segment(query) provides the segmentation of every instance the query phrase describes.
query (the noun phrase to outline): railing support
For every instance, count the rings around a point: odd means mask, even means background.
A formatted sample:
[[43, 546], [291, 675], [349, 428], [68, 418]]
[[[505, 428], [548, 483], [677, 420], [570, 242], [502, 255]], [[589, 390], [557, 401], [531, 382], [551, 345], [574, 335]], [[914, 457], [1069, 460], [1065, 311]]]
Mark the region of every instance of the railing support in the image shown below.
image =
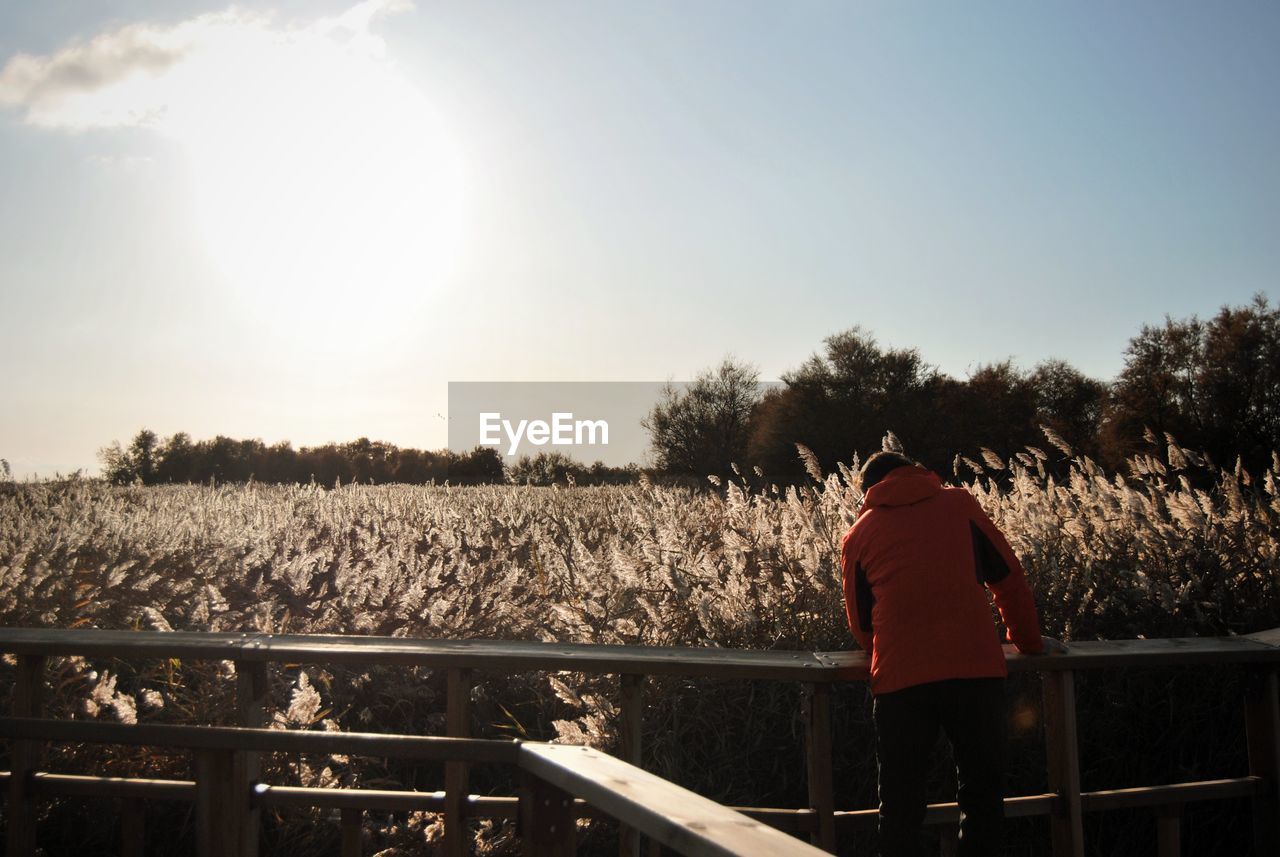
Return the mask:
[[958, 853], [958, 841], [959, 831], [958, 826], [952, 825], [947, 825], [940, 831], [940, 857], [957, 857]]
[[1083, 857], [1083, 831], [1074, 674], [1071, 670], [1051, 670], [1043, 674], [1043, 698], [1045, 733], [1048, 762], [1049, 788], [1058, 795], [1051, 818], [1053, 857]]
[[[470, 852], [467, 818], [467, 798], [469, 787], [469, 765], [458, 760], [445, 763], [445, 807], [443, 852], [446, 857], [463, 857]], [[463, 738], [470, 737], [470, 728], [472, 673], [470, 669], [452, 668], [447, 671], [447, 696], [446, 733], [448, 737]]]
[[250, 811], [250, 793], [246, 790], [241, 790], [236, 779], [237, 751], [227, 750], [200, 750], [195, 753], [196, 785], [196, 822], [197, 852], [200, 857], [241, 857], [243, 818]]
[[806, 683], [803, 687], [803, 709], [807, 762], [809, 804], [816, 814], [816, 824], [811, 835], [812, 844], [830, 853], [835, 853], [834, 804], [831, 716], [830, 709], [830, 685], [826, 683]]
[[520, 797], [520, 815], [519, 822], [524, 842], [524, 857], [573, 857], [576, 852], [576, 823], [571, 795], [557, 787], [534, 776], [527, 776]]
[[[238, 726], [258, 728], [266, 726], [266, 710], [269, 693], [267, 666], [261, 662], [236, 662], [237, 683], [236, 696]], [[251, 801], [244, 812], [236, 814], [232, 821], [239, 825], [236, 835], [239, 841], [239, 853], [245, 857], [257, 857], [259, 847], [261, 810]], [[261, 758], [258, 752], [241, 752], [236, 754], [233, 775], [235, 787], [242, 794], [249, 794], [261, 775]]]
[[[620, 697], [621, 719], [619, 733], [620, 740], [619, 755], [625, 761], [637, 767], [642, 767], [642, 751], [643, 699], [645, 676], [633, 674], [621, 674], [620, 679]], [[632, 827], [621, 825], [619, 831], [619, 857], [641, 857], [641, 837]]]
[[1181, 824], [1184, 807], [1182, 803], [1168, 805], [1158, 809], [1156, 819], [1157, 845], [1157, 857], [1181, 857]]
[[[9, 857], [25, 857], [35, 853], [37, 818], [36, 806], [30, 790], [30, 776], [38, 766], [41, 750], [40, 742], [33, 741], [12, 741], [11, 746], [11, 771], [8, 791], [6, 852]], [[11, 708], [12, 715], [19, 717], [39, 717], [42, 710], [46, 657], [38, 655], [19, 655]]]
[[1249, 671], [1245, 692], [1245, 715], [1250, 774], [1265, 779], [1267, 786], [1263, 793], [1254, 798], [1252, 812], [1256, 855], [1271, 855], [1280, 853], [1280, 696], [1278, 692], [1277, 670], [1273, 667]]
[[341, 857], [361, 857], [362, 849], [361, 839], [363, 822], [363, 811], [358, 809], [342, 809], [340, 817], [341, 841]]
[[145, 851], [145, 806], [142, 800], [135, 798], [126, 798], [120, 801], [120, 820], [121, 824], [120, 843], [122, 857], [144, 857]]

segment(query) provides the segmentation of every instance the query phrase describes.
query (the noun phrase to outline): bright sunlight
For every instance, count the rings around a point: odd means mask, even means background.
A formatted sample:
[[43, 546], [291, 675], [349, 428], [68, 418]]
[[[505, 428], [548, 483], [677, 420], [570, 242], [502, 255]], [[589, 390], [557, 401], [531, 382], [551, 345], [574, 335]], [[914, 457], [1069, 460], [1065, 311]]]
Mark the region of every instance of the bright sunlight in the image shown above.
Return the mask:
[[[240, 33], [233, 57], [213, 50], [189, 69], [193, 82], [215, 80], [221, 96], [198, 99], [211, 107], [172, 127], [189, 152], [193, 203], [209, 252], [231, 287], [261, 319], [287, 318], [325, 330], [393, 316], [418, 303], [448, 272], [460, 237], [462, 193], [461, 160], [423, 96], [396, 74], [360, 36], [325, 27], [282, 36], [263, 30]], [[205, 61], [226, 66], [220, 76], [195, 67]]]
[[460, 152], [424, 94], [408, 83], [387, 57], [385, 43], [370, 30], [378, 18], [410, 7], [396, 0], [367, 0], [338, 16], [297, 24], [237, 9], [197, 17], [172, 26], [130, 25], [72, 45], [51, 56], [18, 55], [3, 72], [9, 99], [26, 101], [29, 123], [83, 131], [128, 126], [151, 129], [179, 142], [188, 174], [190, 211], [205, 250], [246, 318], [300, 342], [315, 334], [358, 333], [374, 321], [385, 334], [389, 321], [412, 322], [423, 301], [437, 291], [455, 259], [462, 230], [463, 175]]

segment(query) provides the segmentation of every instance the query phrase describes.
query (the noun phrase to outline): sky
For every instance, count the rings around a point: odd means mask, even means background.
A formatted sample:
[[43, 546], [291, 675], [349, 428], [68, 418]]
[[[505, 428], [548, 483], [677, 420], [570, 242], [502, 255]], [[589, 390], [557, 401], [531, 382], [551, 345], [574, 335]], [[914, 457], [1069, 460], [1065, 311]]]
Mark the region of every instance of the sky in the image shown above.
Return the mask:
[[1263, 293], [1280, 300], [1280, 4], [1151, 2], [448, 2], [292, 0], [231, 5], [186, 0], [16, 0], [0, 5], [0, 450], [17, 477], [97, 470], [97, 449], [142, 429], [314, 444], [366, 436], [410, 447], [443, 448], [448, 382], [685, 380], [732, 354], [775, 379], [821, 349], [824, 337], [860, 324], [886, 346], [919, 348], [926, 361], [957, 377], [1005, 358], [1025, 367], [1058, 357], [1103, 380], [1121, 370], [1126, 342], [1145, 324], [1213, 312]]

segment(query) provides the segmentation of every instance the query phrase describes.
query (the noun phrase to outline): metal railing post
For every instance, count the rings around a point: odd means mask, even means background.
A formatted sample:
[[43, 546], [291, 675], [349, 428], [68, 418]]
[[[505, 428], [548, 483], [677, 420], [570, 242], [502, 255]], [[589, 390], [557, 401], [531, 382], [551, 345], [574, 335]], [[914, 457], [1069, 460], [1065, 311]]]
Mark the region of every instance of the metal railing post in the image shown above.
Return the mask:
[[1267, 784], [1266, 791], [1254, 798], [1252, 811], [1256, 855], [1268, 855], [1280, 853], [1280, 704], [1276, 667], [1271, 666], [1250, 671], [1245, 688], [1245, 716], [1250, 775], [1262, 777]]
[[1043, 698], [1045, 735], [1048, 763], [1049, 788], [1058, 795], [1051, 817], [1052, 849], [1053, 857], [1083, 857], [1083, 831], [1074, 674], [1071, 670], [1050, 670], [1043, 673]]
[[830, 853], [835, 853], [834, 806], [831, 717], [830, 708], [830, 685], [826, 683], [805, 683], [802, 700], [807, 763], [809, 804], [817, 818], [811, 837], [812, 844]]
[[[462, 857], [470, 851], [470, 839], [467, 818], [467, 801], [469, 786], [469, 765], [462, 761], [451, 761], [445, 763], [445, 807], [443, 851], [446, 857]], [[470, 737], [470, 726], [472, 674], [470, 669], [452, 668], [447, 671], [447, 698], [446, 733], [448, 737], [465, 738]]]
[[[41, 742], [24, 740], [11, 742], [11, 768], [8, 792], [6, 854], [10, 857], [26, 857], [36, 852], [37, 812], [31, 792], [30, 776], [37, 768], [41, 752]], [[42, 710], [46, 657], [38, 655], [19, 655], [11, 708], [12, 715], [19, 717], [39, 717]]]

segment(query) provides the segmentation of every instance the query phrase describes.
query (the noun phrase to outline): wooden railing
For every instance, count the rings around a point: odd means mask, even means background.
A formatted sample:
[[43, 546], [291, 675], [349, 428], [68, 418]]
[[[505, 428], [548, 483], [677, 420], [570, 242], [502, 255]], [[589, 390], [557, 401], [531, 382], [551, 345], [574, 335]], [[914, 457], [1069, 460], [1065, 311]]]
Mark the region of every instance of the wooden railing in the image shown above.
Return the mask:
[[[622, 822], [621, 853], [639, 855], [642, 837], [688, 855], [809, 853], [811, 847], [772, 828], [808, 833], [814, 846], [833, 853], [839, 829], [874, 826], [876, 810], [837, 811], [834, 806], [830, 699], [832, 683], [868, 680], [868, 662], [861, 652], [796, 652], [334, 636], [34, 629], [0, 629], [0, 651], [19, 656], [10, 718], [0, 719], [0, 736], [11, 740], [6, 819], [9, 856], [35, 852], [33, 800], [56, 795], [103, 795], [123, 798], [122, 843], [127, 854], [142, 841], [142, 800], [195, 800], [205, 854], [256, 854], [260, 809], [267, 806], [325, 807], [341, 811], [343, 855], [358, 855], [361, 812], [370, 809], [419, 809], [444, 813], [446, 854], [464, 855], [469, 845], [467, 818], [518, 818], [530, 855], [572, 854], [573, 817], [603, 813]], [[1007, 816], [1049, 816], [1054, 857], [1083, 857], [1083, 813], [1137, 807], [1154, 808], [1160, 856], [1180, 854], [1180, 808], [1192, 801], [1235, 798], [1251, 799], [1256, 855], [1280, 855], [1280, 700], [1280, 629], [1242, 637], [1078, 642], [1064, 655], [1025, 657], [1007, 650], [1009, 670], [1042, 672], [1049, 792], [1006, 798]], [[1092, 792], [1081, 791], [1074, 673], [1116, 667], [1244, 664], [1249, 672], [1243, 696], [1250, 772], [1241, 777]], [[802, 683], [809, 801], [805, 809], [724, 808], [639, 769], [646, 675], [793, 681]], [[236, 663], [238, 728], [39, 720], [46, 659], [65, 655], [133, 659], [166, 658], [229, 660]], [[267, 663], [419, 666], [447, 672], [446, 738], [266, 730]], [[564, 745], [475, 740], [469, 734], [471, 688], [475, 670], [504, 674], [554, 670], [620, 676], [622, 758]], [[258, 754], [269, 751], [342, 753], [445, 760], [445, 790], [436, 793], [292, 788], [259, 783]], [[38, 771], [42, 741], [122, 743], [189, 748], [197, 759], [195, 781], [69, 776]], [[519, 798], [469, 795], [469, 765], [483, 761], [518, 766], [527, 784]], [[956, 804], [932, 804], [925, 823], [955, 826], [960, 812]]]

